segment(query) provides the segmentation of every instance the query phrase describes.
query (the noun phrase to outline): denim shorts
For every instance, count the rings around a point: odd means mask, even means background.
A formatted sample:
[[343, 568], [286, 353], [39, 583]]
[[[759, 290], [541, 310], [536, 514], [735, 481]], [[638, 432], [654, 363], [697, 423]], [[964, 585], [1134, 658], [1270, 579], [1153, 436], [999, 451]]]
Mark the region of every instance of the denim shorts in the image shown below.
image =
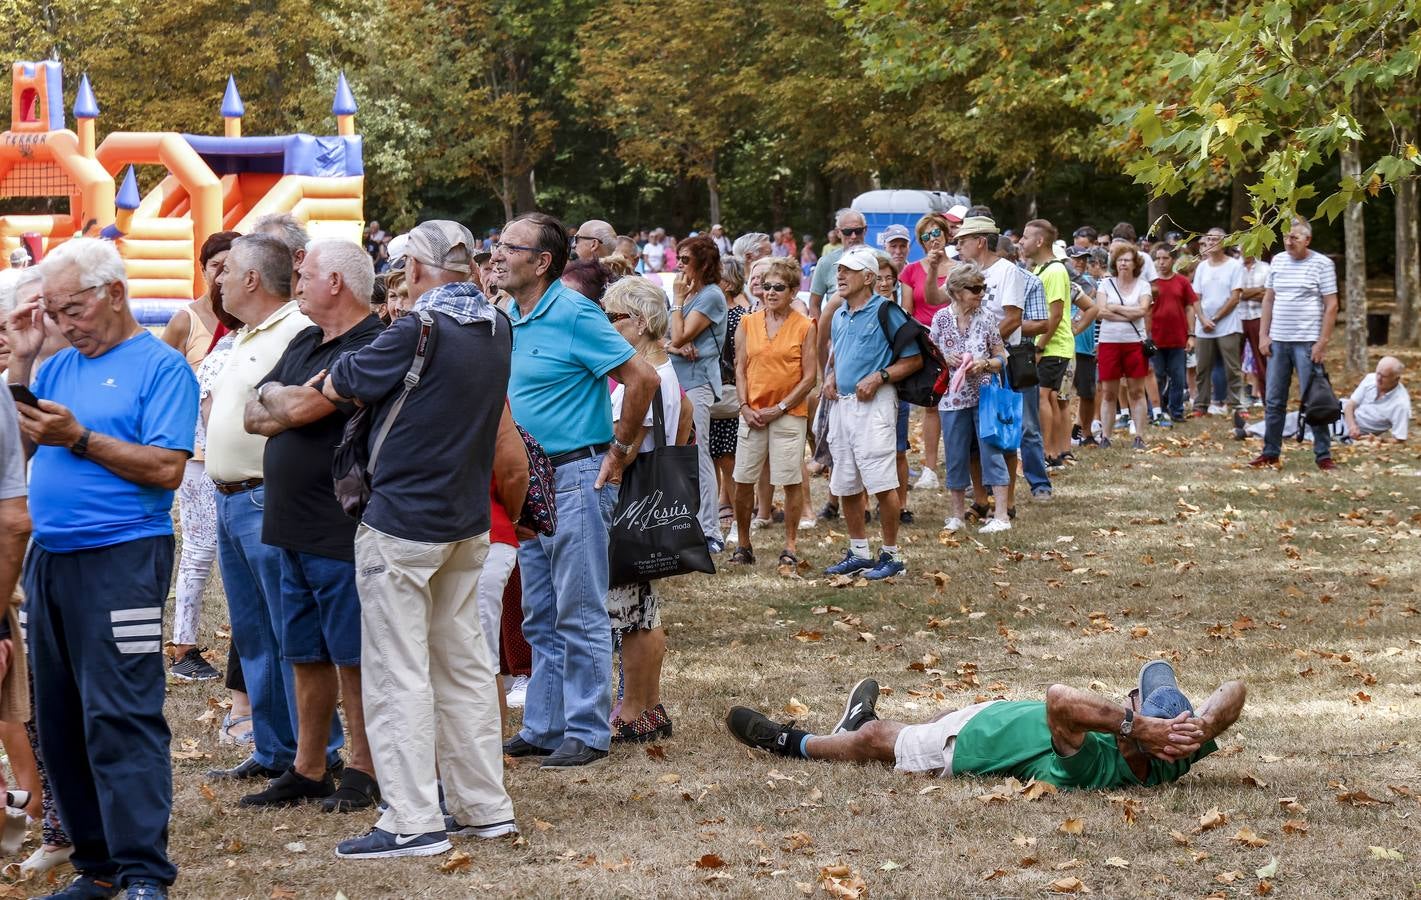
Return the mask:
[[343, 667], [359, 666], [360, 662], [361, 636], [361, 607], [356, 585], [355, 563], [314, 554], [283, 549], [281, 555], [282, 656], [285, 661], [296, 664], [327, 662]]

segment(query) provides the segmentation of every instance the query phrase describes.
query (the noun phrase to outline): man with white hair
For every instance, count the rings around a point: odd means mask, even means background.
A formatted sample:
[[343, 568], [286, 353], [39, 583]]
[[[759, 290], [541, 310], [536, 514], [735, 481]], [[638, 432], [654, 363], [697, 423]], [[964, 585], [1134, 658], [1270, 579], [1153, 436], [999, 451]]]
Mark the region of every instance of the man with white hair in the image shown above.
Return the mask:
[[615, 229], [606, 221], [593, 219], [583, 223], [574, 234], [572, 239], [574, 255], [579, 259], [588, 260], [596, 260], [613, 253], [616, 246], [617, 236]]
[[[256, 388], [274, 368], [294, 336], [313, 324], [290, 298], [292, 259], [287, 243], [269, 234], [252, 234], [235, 239], [220, 274], [224, 309], [244, 324], [236, 333], [232, 351], [211, 387], [206, 454], [207, 473], [215, 485], [218, 526], [218, 557], [235, 641], [251, 701], [254, 747], [250, 756], [235, 767], [210, 771], [208, 777], [216, 779], [279, 778], [292, 763], [296, 755], [295, 680], [281, 652], [282, 592], [281, 550], [263, 542], [263, 512], [267, 502], [264, 466], [266, 435], [249, 433], [244, 426], [244, 411]], [[330, 754], [334, 762], [343, 738], [338, 725], [331, 730]]]
[[38, 735], [58, 805], [74, 843], [72, 862], [79, 875], [62, 895], [79, 898], [164, 898], [177, 873], [166, 852], [172, 793], [169, 729], [163, 714], [165, 678], [161, 622], [175, 558], [171, 506], [191, 451], [199, 398], [196, 381], [183, 356], [137, 324], [130, 310], [124, 263], [111, 243], [79, 237], [54, 248], [42, 265], [43, 297], [21, 304], [10, 316], [11, 384], [28, 385], [44, 338], [43, 317], [48, 317], [71, 345], [45, 362], [32, 382], [39, 405], [19, 405], [20, 427], [33, 460], [29, 499], [34, 543], [25, 565], [29, 643], [32, 652]]
[[1342, 406], [1347, 435], [1353, 440], [1373, 440], [1381, 442], [1405, 442], [1408, 436], [1411, 405], [1408, 391], [1400, 381], [1406, 366], [1396, 357], [1386, 356], [1379, 361], [1375, 372], [1366, 375], [1349, 399], [1344, 400]]
[[[321, 798], [325, 812], [367, 808], [378, 802], [378, 789], [365, 731], [360, 680], [361, 616], [354, 561], [355, 521], [345, 514], [335, 497], [331, 473], [334, 454], [355, 406], [330, 402], [317, 386], [334, 360], [371, 343], [384, 328], [368, 307], [374, 280], [372, 258], [356, 243], [335, 239], [312, 240], [298, 269], [296, 306], [315, 324], [297, 333], [244, 406], [245, 431], [267, 437], [262, 465], [267, 489], [261, 541], [277, 551], [281, 575], [280, 645], [284, 661], [293, 665], [297, 728], [296, 755], [291, 765], [263, 791], [241, 798], [242, 806], [287, 806]], [[350, 757], [337, 791], [324, 754], [340, 695], [350, 729]]]
[[763, 233], [753, 232], [742, 235], [735, 240], [731, 250], [732, 255], [742, 260], [748, 275], [754, 263], [760, 259], [771, 256], [773, 252], [773, 247], [770, 235]]
[[[820, 258], [811, 276], [810, 293], [810, 305], [814, 318], [818, 320], [824, 299], [834, 293], [839, 257], [856, 247], [864, 246], [867, 229], [866, 220], [862, 213], [852, 208], [842, 208], [835, 213], [835, 229], [842, 237], [842, 247], [827, 252]], [[824, 323], [820, 322], [821, 340], [827, 330]], [[821, 355], [821, 363], [826, 358]]]

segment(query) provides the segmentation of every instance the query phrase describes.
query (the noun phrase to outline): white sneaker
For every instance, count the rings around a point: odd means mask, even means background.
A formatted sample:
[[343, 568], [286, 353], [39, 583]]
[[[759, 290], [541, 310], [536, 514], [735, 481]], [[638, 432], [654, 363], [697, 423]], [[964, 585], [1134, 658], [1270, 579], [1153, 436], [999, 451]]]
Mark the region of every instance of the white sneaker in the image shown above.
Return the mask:
[[738, 525], [732, 525], [726, 535], [725, 541], [727, 545], [738, 545]]
[[989, 534], [1009, 530], [1013, 527], [1010, 521], [992, 518], [978, 530], [980, 534]]
[[506, 705], [512, 708], [520, 708], [524, 706], [526, 701], [526, 695], [530, 677], [518, 674], [511, 679], [506, 692]]
[[948, 517], [945, 521], [944, 526], [944, 530], [950, 533], [954, 533], [963, 529], [965, 525], [964, 521], [960, 518], [954, 517]]
[[[757, 517], [752, 519], [751, 524], [752, 531], [762, 529], [773, 524], [773, 520], [768, 518], [761, 518]], [[726, 543], [731, 543], [728, 539]]]
[[918, 479], [913, 485], [913, 489], [918, 490], [937, 490], [939, 487], [939, 480], [933, 469], [924, 466]]
[[1226, 407], [1221, 405], [1211, 404], [1207, 408], [1208, 415], [1214, 416], [1225, 415], [1228, 411]]
[[811, 516], [801, 518], [798, 527], [801, 530], [812, 529], [816, 527], [817, 523], [817, 519]]

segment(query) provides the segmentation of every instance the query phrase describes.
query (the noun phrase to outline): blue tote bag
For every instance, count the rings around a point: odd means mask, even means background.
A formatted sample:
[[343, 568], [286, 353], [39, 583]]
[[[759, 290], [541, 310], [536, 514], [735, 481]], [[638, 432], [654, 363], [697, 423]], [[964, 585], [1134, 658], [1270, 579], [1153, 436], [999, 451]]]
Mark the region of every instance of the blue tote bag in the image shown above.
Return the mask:
[[1004, 452], [1016, 452], [1019, 448], [1023, 433], [1023, 401], [1021, 395], [1007, 386], [1001, 373], [996, 373], [980, 389], [977, 410], [977, 423], [978, 437], [989, 446]]

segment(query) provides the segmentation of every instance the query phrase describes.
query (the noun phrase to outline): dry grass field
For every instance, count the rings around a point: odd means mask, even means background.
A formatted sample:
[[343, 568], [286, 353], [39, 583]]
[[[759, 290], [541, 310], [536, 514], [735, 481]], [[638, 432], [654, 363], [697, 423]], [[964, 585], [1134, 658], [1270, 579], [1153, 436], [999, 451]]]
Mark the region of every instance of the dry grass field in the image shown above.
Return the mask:
[[[1077, 893], [1108, 897], [1400, 897], [1421, 895], [1421, 597], [1421, 458], [1416, 449], [1339, 449], [1335, 476], [1316, 472], [1309, 451], [1288, 443], [1281, 473], [1246, 469], [1258, 443], [1236, 444], [1219, 418], [1159, 432], [1152, 452], [1091, 452], [1057, 478], [1057, 500], [1045, 506], [1023, 498], [1016, 529], [988, 540], [941, 538], [945, 493], [912, 494], [918, 524], [905, 531], [910, 573], [893, 584], [836, 588], [814, 574], [840, 554], [844, 536], [821, 525], [801, 542], [812, 569], [799, 579], [775, 571], [776, 528], [759, 533], [760, 566], [667, 584], [665, 700], [677, 726], [674, 739], [653, 747], [619, 748], [599, 767], [553, 775], [510, 761], [506, 776], [523, 835], [490, 842], [457, 841], [456, 854], [430, 859], [346, 863], [332, 856], [336, 841], [369, 828], [375, 816], [241, 810], [236, 800], [249, 786], [204, 786], [206, 768], [238, 762], [238, 752], [217, 746], [209, 704], [224, 697], [216, 683], [171, 685], [168, 706], [177, 756], [171, 851], [182, 870], [174, 896], [202, 898], [710, 897], [1036, 897]], [[990, 779], [924, 780], [880, 768], [793, 761], [750, 752], [729, 737], [721, 720], [730, 705], [745, 703], [823, 731], [838, 717], [848, 685], [871, 674], [886, 688], [879, 714], [909, 721], [985, 698], [1038, 699], [1054, 681], [1124, 696], [1144, 659], [1171, 659], [1196, 703], [1225, 678], [1248, 681], [1249, 705], [1216, 754], [1174, 785], [1109, 793], [1062, 793], [1029, 800]], [[214, 586], [206, 618], [214, 630], [225, 621], [220, 587]], [[213, 640], [214, 657], [225, 658], [225, 641]]]

